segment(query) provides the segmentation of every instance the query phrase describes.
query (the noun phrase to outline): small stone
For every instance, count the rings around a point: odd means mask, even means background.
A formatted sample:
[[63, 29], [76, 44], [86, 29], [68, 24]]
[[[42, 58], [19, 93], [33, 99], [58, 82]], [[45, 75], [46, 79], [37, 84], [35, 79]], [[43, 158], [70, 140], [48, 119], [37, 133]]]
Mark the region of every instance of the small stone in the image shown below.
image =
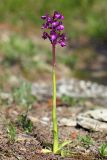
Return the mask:
[[41, 120], [40, 122], [44, 125], [48, 125], [48, 122]]
[[42, 117], [44, 118], [41, 118], [40, 122], [44, 125], [48, 125], [49, 124], [49, 120], [51, 120], [47, 117]]
[[68, 127], [72, 126], [76, 126], [76, 120], [69, 118], [71, 119], [65, 118], [61, 118], [63, 119], [59, 119], [59, 126], [70, 126]]
[[44, 117], [43, 116], [42, 121], [49, 122], [49, 118], [48, 117]]
[[30, 115], [28, 115], [28, 118], [34, 123], [38, 122], [39, 121], [38, 118]]

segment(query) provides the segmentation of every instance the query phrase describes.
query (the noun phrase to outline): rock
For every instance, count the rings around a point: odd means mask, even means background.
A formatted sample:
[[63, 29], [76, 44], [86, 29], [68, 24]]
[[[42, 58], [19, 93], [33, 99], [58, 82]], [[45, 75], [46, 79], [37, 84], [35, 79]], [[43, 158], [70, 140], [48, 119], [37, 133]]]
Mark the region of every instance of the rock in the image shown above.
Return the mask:
[[107, 109], [98, 109], [94, 110], [88, 111], [82, 114], [79, 114], [77, 117], [77, 124], [86, 129], [92, 130], [95, 131], [106, 132], [107, 134]]
[[58, 95], [60, 96], [65, 95], [73, 97], [93, 97], [91, 98], [95, 97], [93, 98], [100, 97], [107, 97], [107, 87], [103, 85], [100, 85], [94, 82], [81, 80], [80, 81], [76, 79], [61, 79], [63, 80], [59, 80], [57, 84], [58, 85], [57, 90]]
[[93, 118], [97, 120], [107, 122], [107, 109], [98, 109], [94, 110], [88, 111], [85, 113], [85, 115]]
[[70, 126], [68, 127], [72, 126], [76, 126], [76, 120], [72, 119], [74, 118], [67, 119], [69, 118], [61, 118], [63, 119], [59, 119], [59, 126]]
[[[107, 86], [97, 84], [97, 83], [89, 81], [79, 80], [75, 79], [71, 78], [73, 79], [62, 79], [57, 81], [57, 96], [60, 97], [63, 95], [69, 96], [72, 97], [77, 97], [94, 98], [107, 98]], [[37, 84], [39, 83], [36, 83], [32, 85], [32, 94], [38, 97], [39, 96], [43, 97], [41, 98], [48, 97], [52, 96], [52, 86], [47, 83], [48, 84], [43, 83]]]
[[35, 83], [32, 85], [32, 89], [31, 93], [34, 97], [35, 95], [39, 100], [44, 99], [49, 96], [51, 95], [51, 90], [49, 89], [49, 85], [48, 87], [45, 83], [39, 83], [41, 84]]

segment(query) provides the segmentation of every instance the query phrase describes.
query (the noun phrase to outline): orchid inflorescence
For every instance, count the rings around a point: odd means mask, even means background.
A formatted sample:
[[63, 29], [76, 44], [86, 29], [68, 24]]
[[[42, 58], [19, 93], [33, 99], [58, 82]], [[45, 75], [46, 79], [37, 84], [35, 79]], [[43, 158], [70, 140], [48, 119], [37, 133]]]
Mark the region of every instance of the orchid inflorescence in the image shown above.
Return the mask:
[[70, 141], [66, 141], [61, 144], [59, 144], [58, 129], [57, 117], [56, 100], [56, 45], [59, 44], [63, 47], [66, 46], [66, 37], [64, 33], [61, 32], [64, 30], [64, 26], [62, 22], [62, 21], [64, 18], [64, 16], [60, 13], [56, 11], [55, 10], [52, 16], [49, 16], [49, 14], [47, 14], [41, 17], [45, 22], [43, 23], [42, 28], [42, 29], [46, 30], [43, 33], [42, 37], [45, 41], [45, 39], [49, 39], [52, 45], [52, 82], [53, 94], [52, 103], [53, 101], [52, 114], [53, 130], [53, 148], [52, 150], [46, 149], [42, 149], [43, 153], [47, 153], [54, 152], [52, 153], [57, 154], [61, 153], [62, 148], [66, 145], [70, 143]]
[[62, 30], [64, 30], [64, 26], [62, 22], [62, 21], [64, 18], [65, 17], [58, 12], [56, 11], [55, 10], [53, 16], [49, 16], [49, 14], [47, 14], [43, 16], [41, 16], [41, 20], [42, 19], [47, 22], [43, 23], [42, 28], [43, 29], [47, 30], [45, 32], [44, 30], [42, 37], [44, 40], [48, 38], [53, 46], [54, 45], [55, 45], [59, 43], [62, 47], [66, 46], [65, 41], [66, 41], [66, 37], [64, 33], [62, 33]]

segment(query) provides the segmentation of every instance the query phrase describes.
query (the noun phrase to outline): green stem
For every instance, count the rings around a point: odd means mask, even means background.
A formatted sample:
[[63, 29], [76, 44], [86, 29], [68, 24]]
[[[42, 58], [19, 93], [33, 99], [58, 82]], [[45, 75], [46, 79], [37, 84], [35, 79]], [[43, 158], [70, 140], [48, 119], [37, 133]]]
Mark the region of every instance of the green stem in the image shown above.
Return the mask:
[[56, 79], [55, 64], [55, 47], [53, 44], [53, 68], [52, 73], [53, 87], [53, 105], [52, 114], [53, 128], [53, 153], [56, 153], [58, 150], [58, 127], [57, 122], [56, 107]]

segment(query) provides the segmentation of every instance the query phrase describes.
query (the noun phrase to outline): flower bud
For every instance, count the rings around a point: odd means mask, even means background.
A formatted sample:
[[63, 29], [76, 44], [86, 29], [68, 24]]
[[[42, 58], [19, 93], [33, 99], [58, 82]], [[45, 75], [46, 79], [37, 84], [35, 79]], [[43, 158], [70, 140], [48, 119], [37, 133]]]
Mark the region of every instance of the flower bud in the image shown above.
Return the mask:
[[45, 20], [46, 18], [46, 16], [41, 16], [41, 19]]
[[53, 22], [52, 25], [52, 27], [54, 27], [58, 26], [59, 23], [57, 22]]
[[52, 42], [55, 40], [56, 40], [57, 36], [54, 34], [50, 36], [52, 37], [50, 38]]
[[63, 25], [59, 25], [57, 28], [57, 30], [60, 30], [58, 31], [63, 30], [64, 30], [64, 26]]
[[66, 46], [65, 42], [61, 41], [63, 42], [60, 43], [62, 47]]

